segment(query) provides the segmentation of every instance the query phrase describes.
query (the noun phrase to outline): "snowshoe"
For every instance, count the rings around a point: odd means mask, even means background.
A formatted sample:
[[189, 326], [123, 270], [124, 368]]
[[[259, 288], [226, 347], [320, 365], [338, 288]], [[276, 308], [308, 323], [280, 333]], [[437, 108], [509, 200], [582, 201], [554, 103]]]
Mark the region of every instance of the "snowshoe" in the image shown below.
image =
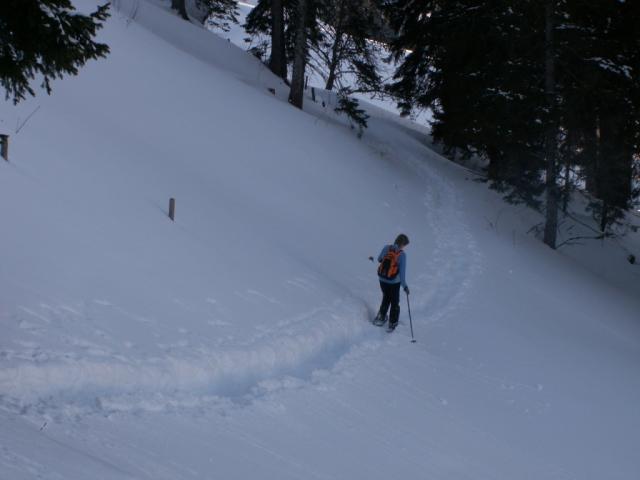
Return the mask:
[[388, 318], [387, 316], [383, 317], [379, 314], [374, 318], [373, 324], [377, 326], [381, 326], [385, 324]]

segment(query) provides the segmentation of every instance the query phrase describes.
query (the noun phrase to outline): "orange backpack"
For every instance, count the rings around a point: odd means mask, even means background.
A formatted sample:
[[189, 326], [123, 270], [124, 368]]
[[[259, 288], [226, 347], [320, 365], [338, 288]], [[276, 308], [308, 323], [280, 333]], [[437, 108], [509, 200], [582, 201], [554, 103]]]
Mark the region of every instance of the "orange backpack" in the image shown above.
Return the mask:
[[387, 253], [386, 253], [381, 262], [378, 269], [378, 274], [379, 276], [388, 280], [393, 280], [398, 275], [399, 269], [399, 260], [402, 250], [401, 250], [394, 246], [390, 246]]

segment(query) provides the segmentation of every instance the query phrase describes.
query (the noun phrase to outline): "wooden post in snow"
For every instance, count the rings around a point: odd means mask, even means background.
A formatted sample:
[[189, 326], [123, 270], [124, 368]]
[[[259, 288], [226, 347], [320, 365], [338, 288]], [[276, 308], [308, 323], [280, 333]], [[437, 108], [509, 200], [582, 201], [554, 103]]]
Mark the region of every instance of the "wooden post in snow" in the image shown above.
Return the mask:
[[169, 203], [169, 217], [173, 222], [175, 219], [175, 198], [170, 198]]
[[4, 134], [0, 134], [0, 156], [6, 160], [8, 163], [9, 159], [9, 155], [8, 153], [9, 145], [9, 135]]

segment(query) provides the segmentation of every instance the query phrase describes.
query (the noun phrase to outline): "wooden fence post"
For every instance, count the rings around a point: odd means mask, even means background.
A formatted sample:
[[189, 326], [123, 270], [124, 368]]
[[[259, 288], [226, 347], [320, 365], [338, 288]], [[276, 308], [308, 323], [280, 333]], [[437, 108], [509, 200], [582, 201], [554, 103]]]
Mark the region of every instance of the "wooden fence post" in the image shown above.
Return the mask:
[[312, 100], [315, 104], [316, 100], [315, 89], [313, 86], [311, 89], [312, 96]]
[[8, 154], [9, 146], [9, 135], [4, 134], [0, 134], [0, 156], [6, 160], [8, 163], [9, 159], [9, 152]]
[[175, 218], [175, 198], [170, 198], [169, 205], [169, 217], [173, 222]]

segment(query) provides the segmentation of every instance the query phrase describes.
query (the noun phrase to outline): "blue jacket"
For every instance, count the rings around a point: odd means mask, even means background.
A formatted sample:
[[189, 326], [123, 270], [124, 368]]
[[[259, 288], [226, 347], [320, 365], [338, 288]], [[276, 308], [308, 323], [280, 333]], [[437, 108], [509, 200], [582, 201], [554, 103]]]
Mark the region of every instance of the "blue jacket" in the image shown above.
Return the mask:
[[[387, 279], [379, 276], [379, 280], [384, 283], [393, 284], [401, 283], [403, 288], [407, 287], [406, 280], [405, 281], [406, 273], [406, 254], [403, 250], [399, 257], [399, 271], [397, 276], [392, 280]], [[378, 263], [382, 262], [383, 259], [392, 245], [386, 245], [382, 250], [378, 257]]]

